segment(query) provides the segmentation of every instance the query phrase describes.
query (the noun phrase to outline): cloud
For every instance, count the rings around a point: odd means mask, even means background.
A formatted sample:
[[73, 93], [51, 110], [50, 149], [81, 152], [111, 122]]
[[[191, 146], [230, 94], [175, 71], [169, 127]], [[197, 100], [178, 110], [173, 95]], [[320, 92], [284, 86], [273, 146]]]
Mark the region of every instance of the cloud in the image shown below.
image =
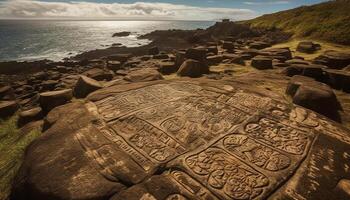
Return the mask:
[[250, 2], [252, 1], [247, 2], [243, 2], [244, 4], [251, 5], [269, 5], [284, 4], [288, 4], [291, 2], [287, 0], [280, 0], [278, 1], [272, 1], [256, 2]]
[[3, 19], [142, 19], [183, 20], [210, 20], [224, 18], [239, 20], [252, 18], [256, 16], [254, 11], [247, 9], [223, 8], [208, 8], [174, 4], [166, 3], [153, 3], [139, 2], [127, 4], [121, 3], [102, 3], [80, 2], [50, 2], [30, 0], [8, 0], [0, 3], [0, 18]]

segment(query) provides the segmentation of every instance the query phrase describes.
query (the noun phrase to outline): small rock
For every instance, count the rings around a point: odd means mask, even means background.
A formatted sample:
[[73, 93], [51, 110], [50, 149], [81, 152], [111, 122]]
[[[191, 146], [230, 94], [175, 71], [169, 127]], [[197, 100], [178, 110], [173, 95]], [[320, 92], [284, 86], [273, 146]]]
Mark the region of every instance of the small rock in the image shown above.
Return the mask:
[[133, 56], [130, 54], [115, 54], [113, 55], [108, 56], [105, 58], [109, 61], [118, 61], [122, 63], [124, 63]]
[[218, 64], [222, 62], [224, 58], [223, 55], [215, 55], [213, 56], [209, 56], [206, 58], [209, 65], [213, 65]]
[[121, 62], [119, 61], [107, 61], [107, 68], [113, 71], [119, 70], [121, 67]]
[[96, 80], [99, 81], [108, 80], [106, 81], [112, 80], [113, 76], [114, 75], [109, 72], [107, 72], [99, 68], [95, 68], [91, 69], [83, 73], [83, 75], [84, 75], [91, 78]]
[[303, 53], [307, 53], [311, 54], [320, 49], [320, 45], [318, 44], [316, 44], [310, 41], [303, 41], [305, 42], [300, 42], [298, 45], [296, 50]]
[[257, 41], [252, 43], [249, 45], [249, 48], [254, 49], [258, 49], [258, 50], [266, 48], [271, 46], [271, 44], [261, 41]]
[[15, 94], [13, 88], [9, 86], [2, 86], [4, 87], [0, 87], [0, 100], [14, 100], [15, 98]]
[[167, 59], [170, 57], [166, 54], [156, 54], [158, 55], [153, 55], [153, 59]]
[[64, 89], [66, 90], [52, 91], [48, 92], [40, 93], [40, 97], [39, 99], [40, 105], [44, 112], [48, 112], [54, 108], [61, 105], [65, 104], [71, 100], [73, 95], [72, 94], [72, 89]]
[[274, 68], [272, 66], [272, 59], [270, 58], [259, 56], [257, 56], [252, 59], [251, 66], [255, 68], [261, 70], [270, 69]]
[[161, 72], [161, 73], [166, 75], [174, 73], [178, 70], [178, 67], [176, 67], [174, 62], [161, 62], [159, 65], [159, 72]]
[[0, 119], [4, 119], [7, 118], [11, 116], [18, 110], [19, 106], [16, 101], [0, 101]]
[[112, 37], [126, 37], [130, 35], [131, 33], [132, 32], [124, 31], [122, 32], [118, 32], [113, 34]]
[[40, 107], [35, 107], [37, 108], [28, 109], [30, 110], [23, 111], [19, 113], [19, 117], [17, 123], [18, 126], [21, 127], [30, 122], [35, 121], [42, 119], [43, 115], [42, 110]]
[[84, 98], [89, 94], [94, 91], [102, 88], [102, 85], [97, 81], [88, 77], [84, 76], [80, 76], [74, 89], [74, 96], [78, 98]]

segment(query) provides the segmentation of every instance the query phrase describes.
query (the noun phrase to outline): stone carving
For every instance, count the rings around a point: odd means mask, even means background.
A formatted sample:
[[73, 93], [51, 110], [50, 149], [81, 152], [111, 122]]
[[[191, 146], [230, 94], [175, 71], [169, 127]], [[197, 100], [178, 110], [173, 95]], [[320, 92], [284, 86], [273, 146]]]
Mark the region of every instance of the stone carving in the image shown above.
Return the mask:
[[269, 184], [268, 178], [264, 175], [243, 163], [234, 157], [228, 154], [222, 150], [217, 148], [210, 148], [204, 151], [186, 158], [186, 164], [190, 170], [212, 190], [228, 199], [253, 199], [262, 194], [264, 190]]
[[223, 144], [226, 149], [243, 159], [252, 163], [256, 166], [270, 171], [276, 171], [284, 169], [291, 165], [291, 161], [288, 156], [284, 155], [273, 149], [261, 144], [245, 135], [237, 134], [232, 134], [227, 136], [223, 140]]
[[303, 131], [291, 127], [268, 118], [262, 117], [256, 122], [252, 122], [248, 123], [245, 127], [245, 132], [250, 136], [258, 140], [271, 146], [292, 154], [295, 154], [299, 155], [303, 154], [306, 148], [311, 141], [310, 135]]
[[165, 162], [185, 152], [185, 148], [182, 146], [175, 140], [167, 135], [167, 134], [148, 123], [147, 122], [133, 116], [129, 116], [125, 118], [123, 118], [113, 122], [112, 127], [115, 131], [123, 136], [127, 142], [133, 146], [136, 149], [146, 155], [152, 159], [156, 162], [160, 163]]
[[228, 104], [233, 105], [249, 113], [256, 111], [258, 110], [256, 109], [264, 109], [272, 101], [271, 99], [267, 97], [263, 97], [259, 95], [251, 93], [246, 93], [242, 91], [234, 94], [227, 102]]
[[193, 196], [197, 199], [209, 200], [213, 200], [217, 199], [209, 190], [204, 187], [199, 183], [190, 177], [190, 176], [183, 172], [179, 171], [173, 171], [169, 173], [171, 174], [170, 175], [181, 188], [183, 188]]

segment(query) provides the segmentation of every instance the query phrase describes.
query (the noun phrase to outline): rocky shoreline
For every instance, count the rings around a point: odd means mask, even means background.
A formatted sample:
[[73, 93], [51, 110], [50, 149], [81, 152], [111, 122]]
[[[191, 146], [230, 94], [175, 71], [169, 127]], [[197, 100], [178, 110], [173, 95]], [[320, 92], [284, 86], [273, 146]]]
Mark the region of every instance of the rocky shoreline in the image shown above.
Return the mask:
[[[343, 184], [350, 184], [350, 178], [346, 176], [346, 169], [336, 167], [347, 162], [348, 157], [333, 156], [337, 166], [330, 166], [332, 174], [321, 169], [325, 161], [314, 161], [328, 155], [319, 153], [323, 148], [346, 155], [350, 146], [350, 112], [350, 106], [338, 93], [350, 94], [350, 52], [327, 51], [311, 61], [295, 54], [290, 48], [276, 48], [272, 45], [287, 41], [291, 36], [276, 30], [253, 29], [245, 25], [225, 21], [203, 30], [183, 31], [179, 30], [155, 31], [140, 38], [153, 41], [147, 45], [139, 47], [114, 47], [86, 52], [60, 62], [54, 62], [46, 60], [33, 62], [0, 62], [0, 118], [5, 119], [18, 113], [18, 127], [32, 127], [33, 122], [45, 133], [27, 149], [24, 162], [14, 182], [11, 199], [136, 199], [150, 195], [156, 199], [258, 199], [270, 197], [292, 198], [295, 193], [308, 199], [320, 199], [323, 195], [335, 195], [336, 199], [347, 198], [350, 192]], [[323, 48], [320, 44], [303, 40], [297, 47], [296, 52], [313, 54]], [[310, 165], [322, 170], [324, 177], [314, 177], [319, 185], [312, 192], [311, 185], [312, 178], [304, 177], [313, 170]], [[231, 177], [231, 184], [226, 180], [233, 162], [239, 173], [247, 178]], [[258, 161], [258, 153], [271, 155], [275, 160]], [[346, 181], [327, 185], [328, 175]], [[293, 181], [306, 184], [309, 188], [293, 185]], [[244, 148], [249, 150], [254, 158], [246, 157]], [[234, 136], [227, 133], [233, 130], [237, 132]], [[245, 185], [241, 192], [234, 190]], [[219, 169], [217, 164], [228, 168]], [[193, 191], [195, 186], [202, 192]], [[201, 181], [210, 181], [202, 186]], [[255, 153], [253, 149], [263, 149]]]

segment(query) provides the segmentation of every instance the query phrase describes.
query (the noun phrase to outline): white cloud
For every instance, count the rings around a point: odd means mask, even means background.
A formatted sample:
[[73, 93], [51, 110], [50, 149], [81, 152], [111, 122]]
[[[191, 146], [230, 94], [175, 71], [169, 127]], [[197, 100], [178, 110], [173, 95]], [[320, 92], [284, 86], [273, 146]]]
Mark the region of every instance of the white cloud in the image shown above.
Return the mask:
[[224, 18], [239, 20], [255, 17], [255, 12], [251, 10], [247, 9], [221, 8], [207, 8], [165, 3], [154, 3], [138, 2], [129, 4], [117, 3], [105, 3], [73, 2], [50, 2], [30, 0], [8, 0], [0, 3], [0, 19], [30, 19], [34, 18], [47, 19], [60, 19], [64, 18], [75, 19], [152, 19], [168, 20], [166, 19], [187, 20], [210, 20]]
[[282, 4], [287, 4], [291, 3], [287, 0], [281, 0], [277, 1], [270, 1], [258, 2], [254, 2], [248, 1], [250, 2], [244, 2], [244, 4], [251, 5], [267, 5]]

